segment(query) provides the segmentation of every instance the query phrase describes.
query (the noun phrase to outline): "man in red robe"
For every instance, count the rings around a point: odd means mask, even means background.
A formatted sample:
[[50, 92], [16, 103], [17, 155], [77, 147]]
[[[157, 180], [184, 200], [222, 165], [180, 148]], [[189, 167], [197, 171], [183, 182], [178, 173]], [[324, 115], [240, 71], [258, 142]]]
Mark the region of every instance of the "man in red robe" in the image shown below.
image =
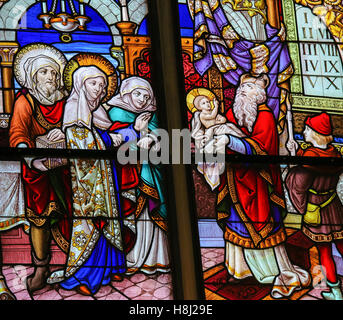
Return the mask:
[[[49, 265], [50, 258], [49, 249], [52, 231], [56, 242], [63, 251], [67, 251], [70, 236], [67, 216], [71, 216], [72, 209], [70, 180], [68, 167], [60, 166], [48, 171], [46, 159], [27, 158], [22, 163], [22, 177], [24, 185], [26, 204], [26, 216], [30, 223], [30, 237], [32, 249], [32, 260], [35, 267], [34, 273], [27, 278], [27, 288], [30, 293], [43, 288], [49, 275]], [[65, 100], [65, 94], [61, 78], [61, 62], [41, 53], [40, 55], [26, 58], [26, 61], [22, 61], [24, 77], [18, 81], [24, 88], [17, 94], [9, 130], [10, 147], [36, 148], [36, 137], [46, 135], [51, 143], [65, 139], [64, 135], [60, 128]]]
[[[283, 221], [286, 211], [283, 190], [281, 182], [281, 171], [278, 165], [271, 164], [255, 165], [247, 163], [231, 163], [226, 165], [226, 172], [222, 175], [217, 197], [217, 220], [224, 232], [224, 238], [226, 245], [226, 266], [232, 278], [241, 279], [253, 275], [260, 283], [274, 283], [271, 296], [278, 298], [291, 295], [293, 291], [307, 285], [310, 279], [309, 274], [304, 270], [292, 265], [289, 260], [283, 244], [286, 240], [286, 234]], [[232, 108], [226, 114], [228, 121], [234, 124], [245, 134], [239, 138], [232, 135], [223, 134], [215, 137], [216, 142], [214, 146], [217, 152], [224, 152], [228, 154], [267, 155], [273, 156], [278, 154], [279, 146], [279, 139], [275, 120], [272, 110], [265, 104], [266, 98], [266, 89], [269, 83], [269, 78], [265, 75], [256, 78], [247, 74], [241, 77], [240, 85], [236, 93], [235, 101]]]

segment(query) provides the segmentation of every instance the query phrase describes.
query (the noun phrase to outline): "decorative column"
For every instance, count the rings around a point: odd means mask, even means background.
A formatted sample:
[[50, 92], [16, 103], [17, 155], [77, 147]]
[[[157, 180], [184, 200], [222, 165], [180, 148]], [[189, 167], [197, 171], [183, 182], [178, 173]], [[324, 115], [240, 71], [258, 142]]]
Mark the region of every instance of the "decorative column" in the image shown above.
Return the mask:
[[[294, 148], [290, 149], [287, 148], [287, 143], [293, 141], [295, 145], [293, 126], [292, 99], [291, 92], [291, 85], [289, 79], [280, 84], [281, 91], [280, 110], [280, 114], [282, 118], [279, 115], [278, 128], [280, 137], [279, 142], [279, 149], [280, 155], [288, 155], [295, 156], [297, 151]], [[268, 22], [272, 27], [281, 29], [279, 4], [278, 0], [266, 0], [267, 4], [267, 8]]]
[[[121, 7], [121, 21], [115, 24], [119, 32], [122, 37], [122, 50], [124, 54], [124, 60], [119, 59], [120, 64], [123, 64], [119, 68], [122, 78], [126, 78], [127, 76], [134, 75], [134, 67], [133, 62], [134, 64], [133, 58], [139, 56], [136, 49], [133, 45], [136, 43], [138, 46], [139, 38], [135, 42], [134, 38], [135, 31], [137, 27], [136, 23], [130, 21], [128, 9], [127, 4], [127, 0], [119, 0]], [[110, 52], [120, 57], [118, 50], [114, 51]]]
[[129, 21], [129, 16], [127, 4], [127, 0], [120, 0], [121, 8], [121, 21]]
[[208, 77], [209, 87], [215, 94], [220, 104], [220, 112], [223, 113], [225, 112], [224, 103], [224, 94], [223, 83], [223, 79], [222, 75], [216, 67], [211, 67], [208, 71]]
[[4, 112], [10, 114], [12, 111], [14, 100], [14, 91], [13, 68], [13, 63], [14, 57], [19, 47], [18, 43], [14, 42], [0, 42], [0, 52], [1, 60], [0, 64], [1, 68], [2, 83], [3, 93], [3, 100]]
[[278, 0], [266, 0], [267, 9], [267, 13], [268, 21], [271, 26], [275, 28], [280, 28], [280, 22], [279, 11]]
[[135, 61], [140, 57], [143, 50], [151, 48], [151, 41], [150, 37], [144, 36], [140, 36], [133, 34], [137, 26], [134, 22], [119, 22], [115, 25], [119, 30], [122, 37], [122, 44], [123, 42], [122, 48], [124, 55], [125, 73], [124, 78], [131, 76], [136, 75], [135, 65]]

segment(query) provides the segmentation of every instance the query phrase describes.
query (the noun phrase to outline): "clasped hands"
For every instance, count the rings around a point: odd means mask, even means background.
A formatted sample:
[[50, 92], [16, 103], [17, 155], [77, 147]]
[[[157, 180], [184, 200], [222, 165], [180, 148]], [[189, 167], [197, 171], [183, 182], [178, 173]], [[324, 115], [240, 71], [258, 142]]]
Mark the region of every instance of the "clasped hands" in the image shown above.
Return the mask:
[[[137, 117], [134, 124], [134, 129], [138, 132], [142, 132], [146, 130], [152, 115], [150, 112], [145, 112], [137, 116]], [[137, 146], [144, 149], [149, 149], [151, 145], [154, 141], [151, 137], [147, 136], [142, 138], [138, 141]], [[110, 134], [114, 146], [117, 147], [123, 142], [123, 138], [121, 134]]]
[[[149, 112], [144, 112], [137, 117], [134, 125], [134, 129], [139, 132], [146, 130], [148, 123], [151, 118], [152, 114]], [[60, 129], [56, 128], [47, 133], [47, 138], [51, 141], [57, 141], [65, 138], [65, 135]], [[32, 166], [37, 169], [41, 171], [46, 171], [49, 169], [43, 164], [48, 158], [42, 158], [38, 159], [34, 159], [32, 162]], [[137, 144], [139, 148], [149, 149], [151, 145], [154, 141], [151, 137], [147, 136], [139, 140]], [[117, 147], [122, 143], [123, 139], [122, 134], [110, 134], [114, 146]]]
[[[137, 117], [135, 121], [134, 129], [139, 132], [142, 132], [147, 130], [148, 124], [152, 116], [153, 115], [149, 112], [144, 112]], [[149, 149], [151, 145], [154, 141], [150, 136], [144, 136], [146, 137], [142, 137], [137, 143], [137, 146], [143, 149]]]

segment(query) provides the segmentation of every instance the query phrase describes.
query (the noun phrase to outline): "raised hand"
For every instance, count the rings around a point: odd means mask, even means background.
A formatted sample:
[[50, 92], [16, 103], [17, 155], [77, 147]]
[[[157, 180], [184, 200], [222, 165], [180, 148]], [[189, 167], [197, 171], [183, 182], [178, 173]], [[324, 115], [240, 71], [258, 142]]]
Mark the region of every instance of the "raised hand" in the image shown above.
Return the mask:
[[120, 145], [122, 143], [123, 139], [121, 134], [116, 134], [110, 133], [110, 136], [113, 142], [113, 145], [116, 147]]
[[150, 112], [146, 112], [141, 114], [136, 118], [134, 128], [137, 131], [141, 131], [145, 129], [148, 125], [148, 123], [151, 118], [152, 114]]
[[215, 97], [213, 101], [213, 102], [215, 109], [218, 109], [219, 107], [219, 102]]
[[137, 142], [137, 146], [143, 149], [149, 149], [151, 145], [154, 141], [151, 137], [145, 137], [141, 139]]
[[286, 145], [287, 149], [288, 149], [292, 156], [295, 156], [297, 151], [299, 147], [298, 143], [293, 139], [291, 138], [287, 141]]

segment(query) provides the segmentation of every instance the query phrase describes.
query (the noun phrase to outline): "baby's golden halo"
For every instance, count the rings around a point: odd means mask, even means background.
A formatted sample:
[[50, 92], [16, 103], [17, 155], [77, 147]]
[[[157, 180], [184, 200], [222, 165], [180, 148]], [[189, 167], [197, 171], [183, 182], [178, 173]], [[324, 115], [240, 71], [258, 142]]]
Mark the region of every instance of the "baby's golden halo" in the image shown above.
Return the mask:
[[196, 89], [192, 89], [187, 95], [186, 102], [187, 100], [187, 106], [191, 113], [192, 112], [193, 113], [197, 111], [197, 109], [195, 105], [195, 101], [197, 97], [202, 96], [207, 98], [210, 100], [212, 109], [213, 109], [214, 105], [213, 106], [213, 101], [216, 97], [214, 93], [209, 90], [205, 88], [194, 88]]

